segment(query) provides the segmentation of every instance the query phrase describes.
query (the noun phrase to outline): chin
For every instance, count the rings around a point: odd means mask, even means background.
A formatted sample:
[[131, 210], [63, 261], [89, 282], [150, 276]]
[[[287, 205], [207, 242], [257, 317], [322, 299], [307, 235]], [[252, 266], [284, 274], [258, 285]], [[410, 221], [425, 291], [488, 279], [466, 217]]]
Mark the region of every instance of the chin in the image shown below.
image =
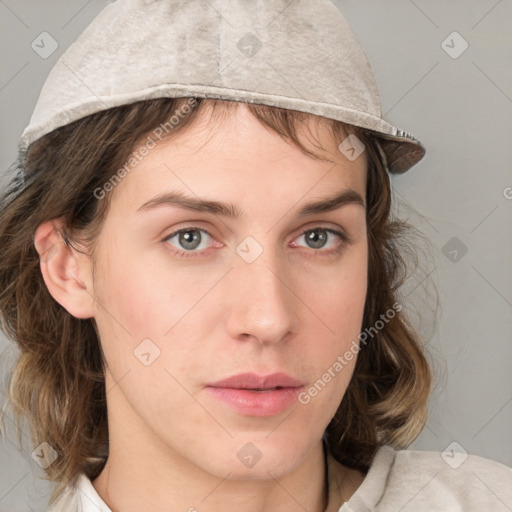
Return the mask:
[[[229, 479], [246, 479], [267, 480], [272, 477], [280, 478], [287, 475], [297, 468], [308, 454], [308, 449], [312, 441], [304, 439], [298, 440], [286, 435], [279, 436], [276, 432], [271, 434], [267, 432], [255, 432], [235, 435], [235, 437], [215, 450], [205, 450], [197, 455], [209, 461], [207, 471], [220, 477], [224, 477], [229, 473]], [[205, 457], [206, 451], [211, 452]]]

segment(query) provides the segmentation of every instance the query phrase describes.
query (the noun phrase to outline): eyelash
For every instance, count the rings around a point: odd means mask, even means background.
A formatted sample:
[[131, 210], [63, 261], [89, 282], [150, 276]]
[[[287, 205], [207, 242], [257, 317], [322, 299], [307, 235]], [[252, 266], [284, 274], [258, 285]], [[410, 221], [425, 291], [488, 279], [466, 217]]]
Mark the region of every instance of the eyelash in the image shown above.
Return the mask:
[[[346, 233], [322, 226], [315, 226], [304, 231], [298, 236], [300, 237], [310, 232], [318, 230], [324, 231], [337, 236], [341, 241], [336, 247], [328, 250], [316, 249], [310, 249], [314, 252], [319, 253], [323, 256], [330, 257], [335, 256], [343, 250], [347, 246], [354, 242]], [[195, 226], [187, 226], [189, 227], [182, 228], [165, 237], [161, 242], [167, 242], [176, 235], [189, 231], [200, 231], [205, 233], [213, 239], [214, 239], [213, 235], [206, 229]], [[200, 251], [190, 250], [192, 251], [182, 251], [169, 249], [175, 256], [182, 257], [196, 257], [201, 256], [201, 253], [208, 249]]]

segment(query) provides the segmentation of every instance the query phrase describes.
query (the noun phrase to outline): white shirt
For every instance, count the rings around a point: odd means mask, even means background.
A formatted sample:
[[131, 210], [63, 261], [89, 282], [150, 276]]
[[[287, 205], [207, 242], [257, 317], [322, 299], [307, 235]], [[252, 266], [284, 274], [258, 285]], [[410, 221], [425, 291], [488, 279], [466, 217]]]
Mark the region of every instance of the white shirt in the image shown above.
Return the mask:
[[[512, 512], [512, 469], [497, 462], [474, 455], [469, 455], [465, 460], [460, 454], [409, 450], [395, 451], [391, 446], [381, 446], [377, 452], [370, 468], [363, 482], [349, 500], [340, 507], [339, 512], [437, 512]], [[69, 486], [59, 501], [49, 512], [113, 512], [104, 503], [85, 474], [81, 474], [75, 487]]]

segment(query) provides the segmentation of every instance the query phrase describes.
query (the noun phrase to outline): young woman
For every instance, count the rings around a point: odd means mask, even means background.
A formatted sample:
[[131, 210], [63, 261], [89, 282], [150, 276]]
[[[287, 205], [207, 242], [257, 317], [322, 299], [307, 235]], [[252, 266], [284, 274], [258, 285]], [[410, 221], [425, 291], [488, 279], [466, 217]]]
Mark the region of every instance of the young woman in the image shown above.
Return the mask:
[[423, 157], [424, 150], [417, 140], [381, 119], [379, 98], [369, 64], [338, 10], [327, 0], [278, 1], [120, 0], [109, 5], [59, 60], [44, 87], [32, 119], [20, 142], [19, 171], [4, 197], [0, 222], [0, 307], [3, 329], [21, 348], [10, 384], [11, 404], [18, 420], [28, 417], [34, 444], [33, 457], [56, 485], [51, 502], [52, 512], [212, 511], [238, 509], [251, 512], [284, 511], [511, 510], [512, 469], [474, 455], [462, 461], [458, 455], [405, 450], [425, 425], [431, 375], [418, 335], [402, 313], [399, 290], [406, 273], [398, 242], [410, 226], [391, 216], [389, 172], [404, 172]]

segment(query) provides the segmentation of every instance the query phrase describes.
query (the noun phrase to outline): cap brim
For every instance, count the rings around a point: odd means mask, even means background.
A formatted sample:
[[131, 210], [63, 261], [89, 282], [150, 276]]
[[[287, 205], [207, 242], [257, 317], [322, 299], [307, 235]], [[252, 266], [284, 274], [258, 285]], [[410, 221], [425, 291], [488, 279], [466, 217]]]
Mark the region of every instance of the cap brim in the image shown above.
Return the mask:
[[100, 111], [143, 100], [176, 97], [196, 97], [238, 102], [254, 103], [302, 112], [332, 119], [363, 128], [378, 138], [386, 157], [387, 168], [390, 173], [401, 174], [405, 172], [422, 159], [425, 154], [425, 149], [421, 143], [409, 133], [397, 128], [380, 117], [340, 105], [322, 103], [300, 99], [230, 88], [199, 85], [163, 84], [143, 90], [137, 90], [130, 94], [120, 94], [102, 97], [87, 97], [76, 103], [57, 109], [43, 121], [38, 123], [32, 122], [24, 131], [19, 142], [19, 156], [24, 158], [32, 142], [59, 127]]
[[416, 139], [408, 134], [394, 136], [372, 131], [372, 134], [378, 137], [380, 145], [386, 156], [388, 171], [394, 174], [402, 174], [419, 162], [426, 155], [426, 150], [422, 144]]

